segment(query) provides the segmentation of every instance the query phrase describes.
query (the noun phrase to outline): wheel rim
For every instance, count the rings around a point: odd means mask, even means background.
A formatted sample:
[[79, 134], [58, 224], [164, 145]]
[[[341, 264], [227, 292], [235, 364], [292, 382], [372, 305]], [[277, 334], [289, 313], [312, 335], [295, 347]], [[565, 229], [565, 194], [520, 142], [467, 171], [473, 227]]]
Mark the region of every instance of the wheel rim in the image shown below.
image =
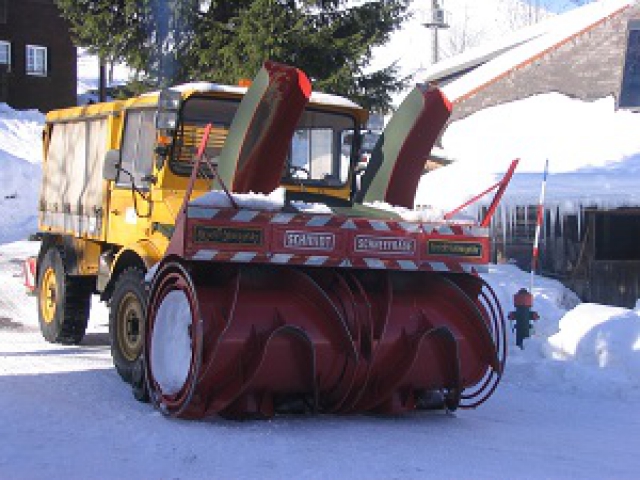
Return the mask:
[[40, 302], [42, 317], [46, 324], [50, 323], [55, 319], [57, 296], [57, 285], [54, 268], [47, 268], [44, 273], [40, 291]]
[[143, 314], [141, 302], [134, 293], [128, 291], [125, 295], [120, 304], [118, 309], [117, 322], [118, 342], [119, 348], [122, 354], [127, 361], [132, 362], [137, 359], [141, 351], [143, 337], [141, 330]]

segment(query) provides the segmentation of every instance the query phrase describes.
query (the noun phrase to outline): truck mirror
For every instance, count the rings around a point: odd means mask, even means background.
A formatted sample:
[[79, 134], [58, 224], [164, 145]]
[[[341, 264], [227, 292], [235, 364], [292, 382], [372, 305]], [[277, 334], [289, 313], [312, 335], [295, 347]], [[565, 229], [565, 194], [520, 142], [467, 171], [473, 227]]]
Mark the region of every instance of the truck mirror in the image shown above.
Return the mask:
[[161, 130], [175, 130], [177, 126], [178, 114], [181, 104], [182, 99], [180, 91], [169, 89], [165, 89], [160, 92], [158, 100], [158, 112], [156, 118], [156, 129]]
[[161, 111], [179, 111], [181, 104], [182, 96], [180, 91], [171, 89], [164, 89], [159, 93], [158, 104], [158, 109]]
[[174, 111], [159, 111], [156, 118], [156, 128], [160, 130], [174, 130], [177, 128], [178, 112]]
[[119, 169], [120, 157], [120, 151], [115, 149], [111, 150], [106, 152], [103, 170], [103, 179], [113, 181], [117, 178]]

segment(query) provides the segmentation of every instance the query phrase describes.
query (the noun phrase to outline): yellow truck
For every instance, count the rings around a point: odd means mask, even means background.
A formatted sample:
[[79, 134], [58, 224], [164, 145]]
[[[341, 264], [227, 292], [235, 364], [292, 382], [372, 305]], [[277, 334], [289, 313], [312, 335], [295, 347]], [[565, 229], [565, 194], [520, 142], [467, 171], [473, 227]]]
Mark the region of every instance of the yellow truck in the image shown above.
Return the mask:
[[[39, 228], [43, 239], [37, 260], [36, 279], [39, 320], [43, 337], [50, 342], [77, 344], [83, 339], [89, 316], [91, 296], [97, 293], [109, 306], [109, 328], [113, 361], [124, 381], [131, 382], [143, 344], [143, 321], [146, 297], [144, 277], [147, 271], [162, 258], [169, 242], [189, 178], [195, 152], [207, 123], [212, 125], [206, 151], [211, 159], [219, 155], [246, 88], [205, 83], [192, 83], [126, 100], [51, 111], [47, 116], [43, 136], [44, 153], [42, 186], [39, 207]], [[282, 183], [292, 197], [311, 200], [318, 195], [328, 197], [335, 204], [347, 204], [352, 198], [352, 151], [344, 152], [342, 145], [366, 122], [367, 112], [348, 99], [314, 92], [296, 130], [287, 167], [282, 175]], [[195, 184], [193, 198], [210, 190], [210, 182], [201, 178]]]

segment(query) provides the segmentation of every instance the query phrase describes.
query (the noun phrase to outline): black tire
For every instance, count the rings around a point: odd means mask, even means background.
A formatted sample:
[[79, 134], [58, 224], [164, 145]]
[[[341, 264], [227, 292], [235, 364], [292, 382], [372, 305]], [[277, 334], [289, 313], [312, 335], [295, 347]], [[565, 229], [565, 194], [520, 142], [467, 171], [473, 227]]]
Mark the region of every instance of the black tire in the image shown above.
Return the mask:
[[137, 363], [141, 361], [142, 346], [144, 339], [144, 315], [148, 296], [144, 280], [144, 271], [137, 267], [129, 267], [122, 271], [116, 280], [113, 292], [109, 304], [109, 327], [111, 350], [114, 366], [123, 380], [128, 383], [133, 383]]
[[66, 344], [79, 344], [84, 337], [89, 317], [94, 280], [90, 278], [69, 276], [66, 272], [63, 250], [56, 247], [50, 247], [46, 252], [37, 268], [38, 274], [37, 296], [39, 324], [43, 336], [48, 342]]

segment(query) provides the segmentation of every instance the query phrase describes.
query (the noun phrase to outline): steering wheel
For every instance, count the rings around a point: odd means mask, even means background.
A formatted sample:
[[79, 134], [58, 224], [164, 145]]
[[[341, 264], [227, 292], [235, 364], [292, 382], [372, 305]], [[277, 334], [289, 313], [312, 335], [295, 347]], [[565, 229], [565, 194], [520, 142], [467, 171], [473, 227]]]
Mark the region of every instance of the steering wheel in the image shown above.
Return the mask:
[[303, 167], [301, 167], [293, 165], [289, 165], [289, 176], [292, 178], [301, 178], [299, 177], [294, 177], [295, 173], [301, 172], [305, 174], [307, 180], [311, 178], [311, 176], [309, 170]]

